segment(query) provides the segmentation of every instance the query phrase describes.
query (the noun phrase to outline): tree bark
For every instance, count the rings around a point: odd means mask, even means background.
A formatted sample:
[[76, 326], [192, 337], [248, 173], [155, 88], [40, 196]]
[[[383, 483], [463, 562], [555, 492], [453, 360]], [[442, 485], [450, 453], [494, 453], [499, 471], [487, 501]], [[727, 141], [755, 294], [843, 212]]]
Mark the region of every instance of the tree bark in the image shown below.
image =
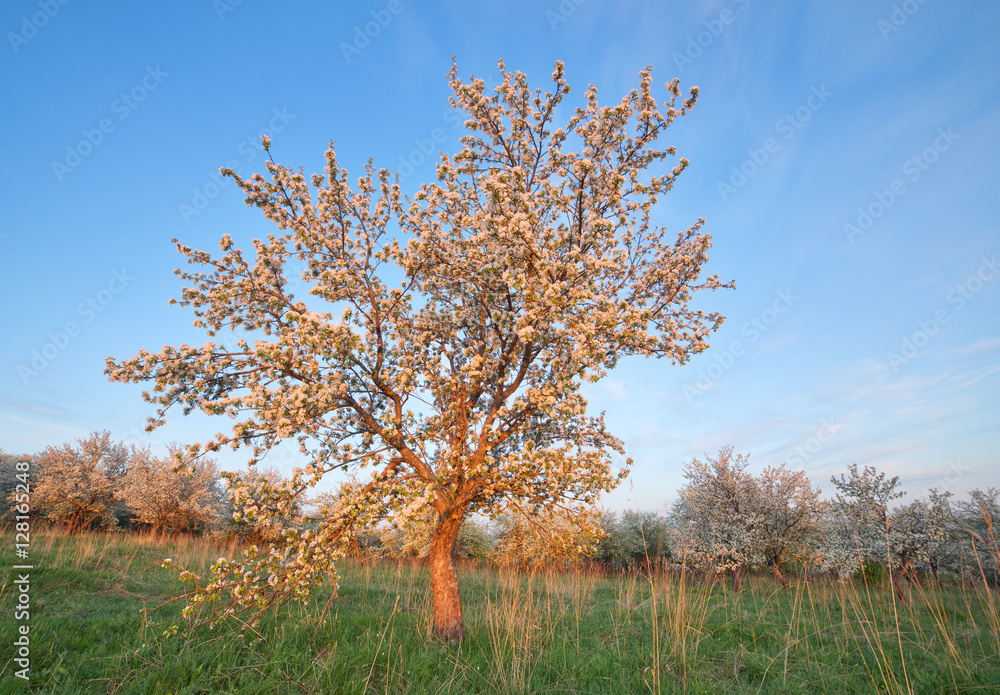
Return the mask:
[[902, 579], [908, 571], [910, 567], [910, 563], [909, 558], [905, 558], [898, 571], [894, 572], [890, 569], [890, 577], [893, 588], [900, 603], [906, 604], [906, 600], [902, 588]]
[[76, 527], [76, 521], [79, 515], [79, 512], [74, 512], [66, 521], [67, 535], [71, 536], [75, 535]]
[[454, 553], [458, 534], [464, 516], [461, 512], [451, 511], [442, 517], [432, 539], [429, 561], [433, 608], [433, 636], [437, 639], [450, 644], [459, 644], [464, 636], [464, 626], [460, 598], [457, 572], [454, 561]]
[[781, 583], [783, 587], [788, 588], [788, 582], [781, 573], [779, 568], [780, 566], [780, 561], [773, 564], [773, 575], [775, 579]]

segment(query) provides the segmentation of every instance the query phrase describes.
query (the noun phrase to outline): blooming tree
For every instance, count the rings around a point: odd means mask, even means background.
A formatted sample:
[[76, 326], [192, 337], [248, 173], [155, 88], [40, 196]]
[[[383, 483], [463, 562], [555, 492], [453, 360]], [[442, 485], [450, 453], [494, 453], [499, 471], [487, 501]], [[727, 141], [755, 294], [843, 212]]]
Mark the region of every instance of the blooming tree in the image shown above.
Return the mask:
[[52, 522], [65, 524], [67, 532], [72, 535], [91, 526], [116, 526], [118, 521], [115, 515], [117, 503], [116, 492], [127, 472], [133, 452], [124, 444], [111, 441], [109, 431], [93, 432], [87, 439], [78, 439], [76, 447], [66, 444], [61, 447], [50, 446], [36, 457], [37, 482], [32, 494], [32, 504], [41, 514]]
[[[224, 234], [217, 257], [177, 242], [177, 248], [198, 270], [177, 273], [188, 282], [179, 303], [191, 308], [210, 338], [236, 329], [251, 337], [144, 352], [120, 362], [109, 357], [106, 371], [114, 381], [153, 383], [146, 399], [159, 407], [149, 426], [159, 427], [171, 406], [229, 416], [237, 423], [205, 444], [203, 450], [250, 447], [253, 464], [283, 439], [294, 438], [312, 462], [268, 497], [277, 512], [334, 469], [368, 469], [371, 478], [324, 512], [320, 524], [287, 532], [289, 542], [233, 562], [219, 561], [191, 606], [226, 592], [231, 610], [264, 609], [278, 599], [306, 595], [309, 586], [332, 573], [345, 529], [387, 518], [405, 519], [431, 505], [438, 517], [429, 555], [435, 636], [448, 642], [462, 640], [463, 623], [453, 554], [461, 523], [468, 513], [559, 510], [580, 517], [601, 491], [616, 487], [626, 472], [613, 470], [611, 452], [625, 453], [600, 417], [588, 417], [580, 384], [597, 381], [625, 355], [657, 356], [681, 364], [703, 349], [724, 318], [689, 306], [695, 291], [733, 286], [712, 276], [699, 279], [711, 243], [701, 220], [672, 239], [651, 221], [652, 208], [689, 162], [660, 168], [677, 151], [654, 146], [669, 125], [696, 102], [697, 87], [684, 100], [675, 79], [662, 106], [653, 96], [650, 70], [641, 71], [638, 87], [612, 106], [600, 106], [594, 86], [561, 128], [555, 122], [558, 106], [569, 91], [562, 63], [555, 64], [552, 92], [531, 91], [524, 74], [508, 72], [501, 61], [502, 82], [489, 95], [482, 80], [461, 81], [453, 62], [451, 105], [469, 114], [460, 152], [441, 155], [435, 178], [407, 201], [388, 171], [369, 166], [353, 186], [329, 145], [324, 175], [307, 176], [268, 160], [268, 177], [224, 170], [279, 231], [255, 242], [249, 258]], [[301, 263], [304, 293], [292, 294], [285, 272], [288, 263]]]
[[724, 447], [716, 458], [706, 457], [705, 463], [695, 459], [685, 467], [685, 476], [690, 482], [680, 492], [674, 509], [682, 550], [698, 562], [732, 574], [734, 588], [738, 590], [742, 571], [752, 567], [768, 567], [776, 580], [787, 586], [787, 582], [780, 570], [782, 564], [791, 560], [812, 560], [815, 555], [814, 547], [820, 536], [820, 527], [827, 507], [803, 471], [790, 471], [784, 465], [767, 468], [756, 478], [747, 471], [748, 456], [734, 453], [732, 447]]
[[882, 564], [892, 572], [889, 543], [891, 502], [906, 494], [899, 490], [899, 476], [887, 479], [884, 473], [871, 466], [866, 466], [859, 471], [857, 464], [850, 464], [847, 474], [831, 477], [831, 481], [838, 492], [831, 504], [831, 513], [824, 523], [823, 541], [820, 550], [824, 567], [836, 570], [842, 579], [868, 563]]
[[830, 506], [819, 520], [819, 534], [815, 548], [819, 566], [823, 570], [834, 574], [840, 582], [844, 583], [862, 567], [864, 560], [860, 548], [860, 542], [856, 542], [856, 528], [851, 519], [840, 510]]
[[784, 465], [766, 468], [757, 479], [757, 504], [760, 510], [760, 522], [756, 530], [756, 542], [765, 565], [770, 566], [774, 577], [787, 587], [787, 582], [780, 571], [781, 563], [792, 560], [813, 560], [815, 553], [813, 549], [820, 532], [820, 523], [827, 506], [820, 498], [820, 490], [813, 487], [804, 472], [787, 470]]
[[987, 586], [1000, 587], [1000, 545], [993, 523], [1000, 518], [1000, 490], [991, 486], [985, 490], [976, 488], [969, 493], [969, 499], [958, 502], [955, 506], [955, 514], [958, 519], [958, 536], [965, 567], [957, 568], [965, 576], [981, 581]]
[[592, 509], [590, 518], [582, 518], [577, 514], [532, 514], [521, 512], [508, 512], [494, 519], [494, 530], [497, 540], [493, 556], [496, 561], [507, 565], [518, 564], [526, 571], [531, 564], [537, 567], [548, 565], [563, 567], [594, 551], [596, 539], [601, 534], [600, 519], [596, 511]]
[[[932, 566], [933, 558], [937, 555], [947, 539], [947, 529], [944, 516], [933, 505], [918, 499], [907, 505], [898, 507], [890, 511], [888, 540], [888, 557], [891, 573], [890, 577], [898, 599], [905, 602], [905, 595], [902, 590], [902, 579], [908, 576], [911, 581], [918, 579], [918, 570], [923, 567], [930, 568], [937, 577], [936, 569]], [[932, 490], [931, 494], [936, 494], [936, 490]]]
[[[210, 526], [219, 519], [223, 498], [217, 467], [213, 459], [203, 458], [187, 463], [184, 459], [184, 451], [174, 446], [167, 457], [155, 457], [147, 450], [136, 452], [116, 494], [128, 506], [138, 523], [148, 525], [157, 533], [165, 534], [170, 530], [175, 537], [182, 532]], [[180, 455], [184, 471], [177, 471], [177, 455]]]
[[933, 531], [925, 551], [927, 565], [937, 585], [942, 585], [941, 571], [956, 569], [961, 575], [961, 536], [962, 532], [950, 500], [953, 494], [947, 491], [939, 492], [935, 487], [929, 490], [927, 504], [927, 524]]
[[704, 462], [696, 458], [684, 466], [684, 477], [689, 481], [678, 493], [678, 498], [673, 507], [677, 525], [679, 552], [693, 561], [718, 573], [730, 573], [734, 591], [740, 591], [742, 571], [763, 560], [758, 535], [763, 516], [758, 500], [758, 491], [756, 482], [746, 469], [748, 465], [748, 455], [735, 454], [731, 445], [721, 448], [716, 458], [706, 455]]

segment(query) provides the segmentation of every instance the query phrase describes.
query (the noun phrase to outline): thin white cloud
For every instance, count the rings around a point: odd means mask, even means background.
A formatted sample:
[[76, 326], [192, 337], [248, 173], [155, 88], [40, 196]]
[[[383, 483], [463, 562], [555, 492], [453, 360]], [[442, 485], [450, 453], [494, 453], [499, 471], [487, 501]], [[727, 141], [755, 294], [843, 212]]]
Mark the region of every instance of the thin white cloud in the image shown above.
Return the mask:
[[796, 333], [784, 333], [766, 338], [760, 341], [754, 354], [755, 357], [780, 352], [801, 341], [801, 335]]
[[966, 346], [950, 348], [945, 355], [964, 357], [979, 352], [988, 351], [1000, 348], [1000, 338], [985, 338]]
[[80, 438], [86, 437], [88, 432], [80, 428], [64, 425], [49, 419], [23, 417], [0, 411], [0, 446], [13, 452], [22, 453], [30, 453], [41, 449], [49, 445], [59, 445]]

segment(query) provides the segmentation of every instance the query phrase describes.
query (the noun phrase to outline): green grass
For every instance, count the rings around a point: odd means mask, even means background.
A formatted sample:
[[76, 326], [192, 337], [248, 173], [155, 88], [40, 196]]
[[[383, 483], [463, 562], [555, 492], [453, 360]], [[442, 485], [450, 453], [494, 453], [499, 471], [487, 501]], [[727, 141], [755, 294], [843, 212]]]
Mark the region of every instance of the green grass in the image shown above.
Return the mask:
[[[162, 633], [179, 619], [181, 603], [163, 603], [186, 585], [159, 563], [169, 556], [195, 570], [234, 550], [193, 539], [170, 544], [132, 536], [95, 534], [68, 538], [55, 531], [32, 536], [31, 692], [60, 693], [576, 693], [1000, 693], [1000, 635], [996, 593], [965, 587], [910, 587], [907, 605], [896, 604], [889, 588], [824, 582], [797, 583], [784, 590], [765, 578], [749, 580], [741, 594], [667, 577], [604, 577], [581, 572], [527, 575], [487, 569], [467, 569], [461, 575], [467, 637], [460, 648], [444, 647], [428, 640], [431, 622], [428, 580], [425, 570], [402, 564], [371, 566], [343, 563], [340, 599], [321, 589], [307, 606], [291, 605], [265, 617], [255, 630], [203, 628], [167, 638]], [[24, 681], [14, 677], [10, 643], [15, 639], [13, 569], [2, 574], [0, 632], [4, 668], [0, 692], [25, 692]]]

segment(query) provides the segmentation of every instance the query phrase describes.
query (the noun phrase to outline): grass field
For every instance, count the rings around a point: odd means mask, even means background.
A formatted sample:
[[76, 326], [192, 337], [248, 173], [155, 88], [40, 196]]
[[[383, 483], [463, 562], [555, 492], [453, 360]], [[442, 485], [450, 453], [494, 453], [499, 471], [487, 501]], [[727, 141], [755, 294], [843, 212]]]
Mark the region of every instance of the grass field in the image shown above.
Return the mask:
[[339, 600], [323, 589], [308, 606], [290, 605], [263, 619], [256, 630], [204, 628], [165, 638], [164, 631], [178, 620], [182, 605], [164, 602], [182, 587], [174, 571], [159, 567], [166, 556], [196, 569], [233, 550], [186, 538], [174, 544], [135, 536], [91, 534], [70, 538], [53, 531], [31, 537], [31, 685], [15, 677], [11, 643], [16, 639], [14, 569], [4, 570], [0, 624], [3, 660], [2, 692], [87, 693], [645, 693], [1000, 693], [1000, 612], [997, 593], [966, 587], [910, 587], [907, 605], [896, 604], [889, 588], [824, 582], [796, 583], [784, 590], [765, 578], [747, 581], [741, 594], [668, 577], [606, 577], [582, 572], [526, 575], [489, 569], [466, 569], [461, 575], [467, 637], [459, 649], [431, 643], [428, 578], [421, 568], [391, 563], [375, 567], [343, 563]]

